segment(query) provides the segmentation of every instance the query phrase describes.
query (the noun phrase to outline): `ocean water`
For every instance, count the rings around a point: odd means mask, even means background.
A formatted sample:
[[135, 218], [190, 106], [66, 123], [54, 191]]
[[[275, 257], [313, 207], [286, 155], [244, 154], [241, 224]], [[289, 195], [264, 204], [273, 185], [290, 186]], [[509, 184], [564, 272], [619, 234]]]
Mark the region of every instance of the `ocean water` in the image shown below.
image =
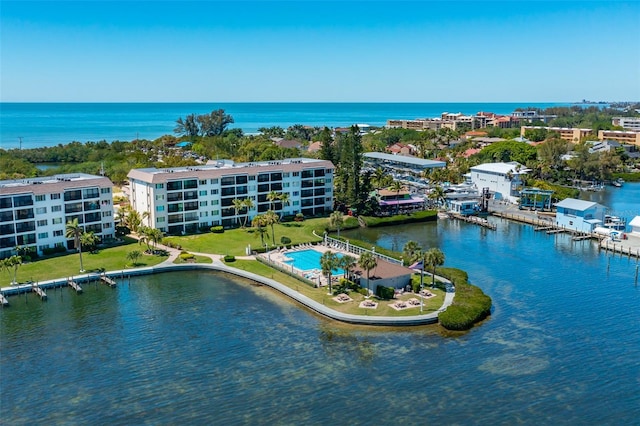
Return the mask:
[[[590, 241], [573, 242], [568, 236], [535, 232], [532, 227], [493, 218], [498, 227], [495, 231], [451, 220], [342, 233], [398, 250], [410, 239], [426, 247], [439, 246], [445, 253], [447, 265], [466, 269], [471, 280], [493, 298], [492, 316], [466, 334], [444, 337], [435, 326], [394, 329], [346, 326], [319, 317], [273, 291], [227, 275], [204, 272], [171, 273], [133, 278], [114, 289], [101, 285], [88, 285], [81, 296], [64, 289], [49, 292], [49, 301], [43, 303], [32, 295], [11, 297], [12, 307], [0, 310], [0, 412], [3, 423], [14, 425], [49, 424], [296, 424], [315, 425], [340, 424], [498, 424], [502, 425], [579, 424], [632, 425], [640, 419], [640, 309], [640, 288], [635, 278], [638, 260], [602, 252]], [[619, 189], [608, 189], [609, 206], [617, 210], [620, 202], [640, 215], [640, 200], [628, 201], [640, 188], [640, 184], [628, 184]]]
[[480, 111], [488, 111], [501, 114], [509, 114], [519, 107], [534, 107], [541, 108], [570, 105], [565, 103], [521, 103], [0, 103], [0, 148], [5, 149], [49, 146], [77, 141], [81, 142], [105, 140], [109, 142], [116, 140], [127, 141], [138, 139], [155, 139], [166, 134], [173, 134], [176, 119], [192, 113], [201, 114], [222, 108], [235, 119], [230, 128], [240, 128], [246, 133], [256, 133], [260, 127], [280, 126], [286, 128], [294, 124], [337, 127], [355, 124], [384, 125], [388, 119], [410, 119], [440, 116], [441, 112], [460, 112], [466, 114], [474, 114]]

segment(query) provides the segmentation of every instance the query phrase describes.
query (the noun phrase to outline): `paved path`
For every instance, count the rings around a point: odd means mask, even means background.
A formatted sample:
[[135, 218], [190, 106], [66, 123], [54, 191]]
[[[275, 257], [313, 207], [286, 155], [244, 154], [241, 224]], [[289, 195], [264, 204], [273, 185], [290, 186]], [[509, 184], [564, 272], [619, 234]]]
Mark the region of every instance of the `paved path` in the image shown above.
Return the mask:
[[[403, 317], [374, 316], [347, 314], [336, 311], [272, 279], [229, 266], [221, 260], [225, 256], [206, 253], [190, 253], [211, 258], [212, 264], [192, 263], [174, 264], [174, 260], [180, 255], [181, 251], [170, 247], [159, 245], [158, 247], [169, 251], [169, 257], [156, 266], [115, 271], [106, 271], [107, 276], [117, 277], [121, 276], [126, 277], [172, 271], [187, 270], [214, 270], [228, 272], [269, 286], [290, 297], [308, 308], [329, 318], [347, 323], [368, 325], [405, 326], [429, 324], [437, 323], [439, 314], [452, 304], [456, 292], [448, 291], [445, 295], [444, 302], [438, 310], [427, 314]], [[40, 287], [46, 288], [60, 285], [66, 283], [66, 279], [51, 280], [39, 283]], [[0, 289], [3, 293], [8, 294], [25, 290], [24, 286], [8, 287]], [[73, 277], [77, 281], [87, 281], [95, 278], [96, 274], [85, 274]], [[240, 256], [236, 259], [256, 260], [254, 256]]]

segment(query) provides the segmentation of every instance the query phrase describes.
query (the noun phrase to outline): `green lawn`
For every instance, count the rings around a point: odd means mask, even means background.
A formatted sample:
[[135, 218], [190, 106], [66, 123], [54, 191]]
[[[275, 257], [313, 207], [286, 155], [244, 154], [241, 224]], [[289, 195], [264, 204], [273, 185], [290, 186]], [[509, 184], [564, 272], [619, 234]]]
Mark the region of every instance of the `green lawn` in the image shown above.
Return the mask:
[[[17, 271], [17, 282], [40, 281], [68, 277], [80, 274], [79, 253], [65, 255], [44, 259], [22, 264]], [[83, 265], [86, 273], [99, 271], [103, 269], [107, 271], [126, 268], [127, 261], [126, 257], [128, 252], [135, 250], [144, 252], [146, 246], [141, 246], [136, 242], [128, 239], [126, 244], [102, 249], [95, 253], [83, 253]], [[138, 260], [136, 267], [154, 266], [165, 260], [167, 256], [143, 255]], [[8, 272], [2, 271], [0, 278], [0, 287], [9, 286], [12, 278]]]
[[[290, 276], [257, 261], [249, 260], [237, 260], [228, 264], [229, 266], [244, 270], [273, 279], [316, 301], [325, 305], [337, 311], [350, 314], [378, 316], [411, 316], [420, 314], [420, 308], [419, 306], [398, 311], [389, 306], [393, 301], [389, 300], [385, 301], [375, 299], [378, 303], [377, 309], [365, 309], [359, 307], [360, 302], [364, 300], [364, 296], [355, 292], [350, 292], [349, 296], [354, 300], [346, 303], [340, 303], [333, 300], [333, 297], [328, 295], [328, 290], [326, 287], [320, 288], [314, 288]], [[435, 311], [441, 306], [444, 300], [444, 292], [437, 289], [431, 291], [436, 296], [424, 301], [423, 313], [427, 313]], [[416, 296], [410, 294], [406, 294], [399, 298], [405, 301]]]
[[[238, 256], [245, 255], [245, 249], [249, 244], [254, 250], [263, 246], [259, 235], [254, 228], [237, 229], [227, 230], [222, 234], [210, 233], [199, 234], [184, 236], [173, 236], [164, 238], [163, 242], [179, 245], [185, 250], [190, 252], [209, 253]], [[316, 219], [308, 219], [302, 222], [292, 222], [282, 223], [274, 225], [275, 245], [272, 240], [271, 227], [267, 227], [268, 233], [264, 234], [264, 240], [271, 247], [284, 245], [279, 241], [283, 236], [289, 238], [293, 244], [317, 242], [321, 240], [313, 235], [314, 228], [320, 235], [329, 222], [327, 218], [318, 218]]]
[[211, 258], [207, 256], [195, 255], [193, 259], [191, 260], [184, 260], [179, 257], [174, 260], [173, 263], [176, 264], [200, 263], [204, 264], [208, 264], [214, 262]]

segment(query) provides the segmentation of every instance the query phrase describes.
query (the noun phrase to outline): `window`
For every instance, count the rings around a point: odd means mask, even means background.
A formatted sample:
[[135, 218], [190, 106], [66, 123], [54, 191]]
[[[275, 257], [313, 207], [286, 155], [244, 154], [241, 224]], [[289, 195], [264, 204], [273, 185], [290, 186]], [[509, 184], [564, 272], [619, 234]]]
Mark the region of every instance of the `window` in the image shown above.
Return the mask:
[[55, 237], [59, 237], [64, 235], [64, 231], [62, 230], [57, 230], [53, 231], [53, 236]]
[[206, 190], [202, 190], [198, 192], [200, 196], [205, 196], [207, 195], [207, 191]]
[[58, 248], [63, 247], [64, 247], [64, 243], [62, 242], [56, 242], [54, 245], [54, 247]]
[[208, 212], [204, 211], [205, 212], [200, 212], [200, 217], [206, 217], [208, 216]]
[[89, 188], [83, 190], [83, 198], [86, 199], [98, 198], [100, 193], [98, 188]]
[[207, 182], [205, 178], [204, 180], [199, 180], [199, 185], [206, 185]]
[[112, 216], [112, 212], [110, 211], [104, 211], [106, 212], [102, 212], [102, 217], [108, 217]]
[[299, 196], [299, 192], [297, 191], [295, 191], [291, 194], [294, 196]]
[[43, 250], [49, 249], [49, 245], [47, 244], [43, 245], [38, 246], [38, 250], [41, 251], [45, 251]]
[[62, 210], [62, 206], [58, 205], [56, 206], [52, 206], [51, 209], [52, 212], [60, 212]]
[[199, 206], [202, 207], [206, 207], [208, 204], [208, 202], [206, 201], [200, 201]]
[[155, 185], [155, 189], [162, 189], [164, 188], [164, 184], [162, 183], [156, 183]]
[[293, 172], [293, 176], [295, 177], [300, 176], [300, 172]]
[[211, 205], [219, 205], [219, 200], [212, 200], [211, 203]]
[[294, 200], [296, 201], [293, 201], [293, 206], [297, 206], [299, 205], [299, 201], [298, 200]]
[[109, 222], [103, 224], [103, 228], [111, 228], [111, 225], [113, 225]]
[[42, 226], [46, 226], [48, 225], [48, 221], [46, 219], [44, 220], [38, 220], [37, 222], [37, 226], [42, 227]]
[[290, 183], [288, 182], [284, 182], [283, 185], [284, 188], [288, 188], [290, 187]]
[[219, 214], [219, 210], [213, 210], [211, 213], [212, 216], [218, 216]]
[[33, 205], [33, 201], [30, 195], [27, 195], [23, 196], [15, 196], [13, 197], [13, 201], [14, 207], [20, 207], [29, 206]]
[[46, 214], [47, 212], [47, 208], [45, 207], [38, 207], [40, 208], [36, 208], [36, 214]]
[[46, 195], [37, 195], [36, 194], [35, 199], [37, 202], [44, 201], [46, 200]]
[[53, 200], [56, 199], [60, 199], [60, 194], [58, 193], [54, 193], [56, 194], [50, 194], [50, 198]]
[[165, 207], [163, 206], [156, 206], [156, 211], [160, 212], [164, 211]]
[[100, 190], [101, 194], [107, 194], [111, 193], [111, 188], [101, 188]]
[[285, 172], [284, 174], [283, 172], [283, 176], [284, 178], [288, 178], [290, 177], [290, 173], [289, 172]]
[[165, 221], [165, 217], [157, 217], [156, 220], [157, 223], [164, 223]]
[[218, 179], [211, 179], [210, 182], [213, 186], [213, 184], [218, 184]]
[[254, 181], [256, 180], [256, 176], [254, 175], [250, 176], [249, 176], [248, 180], [250, 181]]
[[216, 189], [212, 189], [210, 192], [211, 195], [216, 195], [218, 194], [218, 190]]
[[48, 232], [43, 232], [45, 233], [38, 233], [38, 239], [44, 239], [48, 238]]
[[61, 224], [63, 222], [63, 218], [59, 217], [60, 218], [56, 218], [52, 219], [52, 224]]
[[164, 195], [162, 194], [158, 195], [158, 193], [155, 197], [156, 202], [157, 201], [162, 200], [164, 200]]

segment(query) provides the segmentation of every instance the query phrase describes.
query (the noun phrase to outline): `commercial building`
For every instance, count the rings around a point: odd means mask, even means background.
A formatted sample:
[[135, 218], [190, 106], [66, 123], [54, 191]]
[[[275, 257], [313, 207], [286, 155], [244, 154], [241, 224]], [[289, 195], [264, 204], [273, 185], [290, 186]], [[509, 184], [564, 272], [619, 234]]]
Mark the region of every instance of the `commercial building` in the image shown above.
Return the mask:
[[[148, 168], [131, 170], [128, 175], [131, 188], [130, 206], [141, 214], [146, 213], [146, 225], [170, 234], [194, 232], [199, 228], [219, 225], [230, 227], [270, 210], [283, 215], [303, 214], [307, 216], [322, 214], [333, 209], [334, 165], [329, 161], [305, 158], [297, 158], [278, 161], [239, 163], [227, 160], [196, 167], [181, 167], [165, 169]], [[251, 199], [254, 207], [238, 209], [234, 207], [234, 199]], [[289, 195], [287, 202], [267, 199], [270, 192]]]
[[606, 207], [597, 203], [589, 201], [567, 198], [556, 204], [556, 225], [564, 228], [585, 232], [593, 232], [595, 228], [603, 224]]
[[506, 200], [514, 203], [517, 202], [520, 195], [519, 192], [523, 185], [521, 176], [525, 174], [529, 171], [517, 162], [511, 162], [509, 163], [487, 163], [478, 165], [470, 168], [471, 180], [472, 184], [479, 190], [486, 188], [493, 194], [495, 199], [501, 200]]
[[73, 249], [74, 241], [66, 238], [66, 223], [76, 218], [86, 232], [92, 232], [101, 239], [115, 237], [113, 216], [112, 193], [113, 183], [106, 177], [79, 173], [55, 175], [50, 177], [0, 181], [0, 258], [11, 257], [16, 246], [27, 247], [41, 255], [48, 249], [60, 248]]

